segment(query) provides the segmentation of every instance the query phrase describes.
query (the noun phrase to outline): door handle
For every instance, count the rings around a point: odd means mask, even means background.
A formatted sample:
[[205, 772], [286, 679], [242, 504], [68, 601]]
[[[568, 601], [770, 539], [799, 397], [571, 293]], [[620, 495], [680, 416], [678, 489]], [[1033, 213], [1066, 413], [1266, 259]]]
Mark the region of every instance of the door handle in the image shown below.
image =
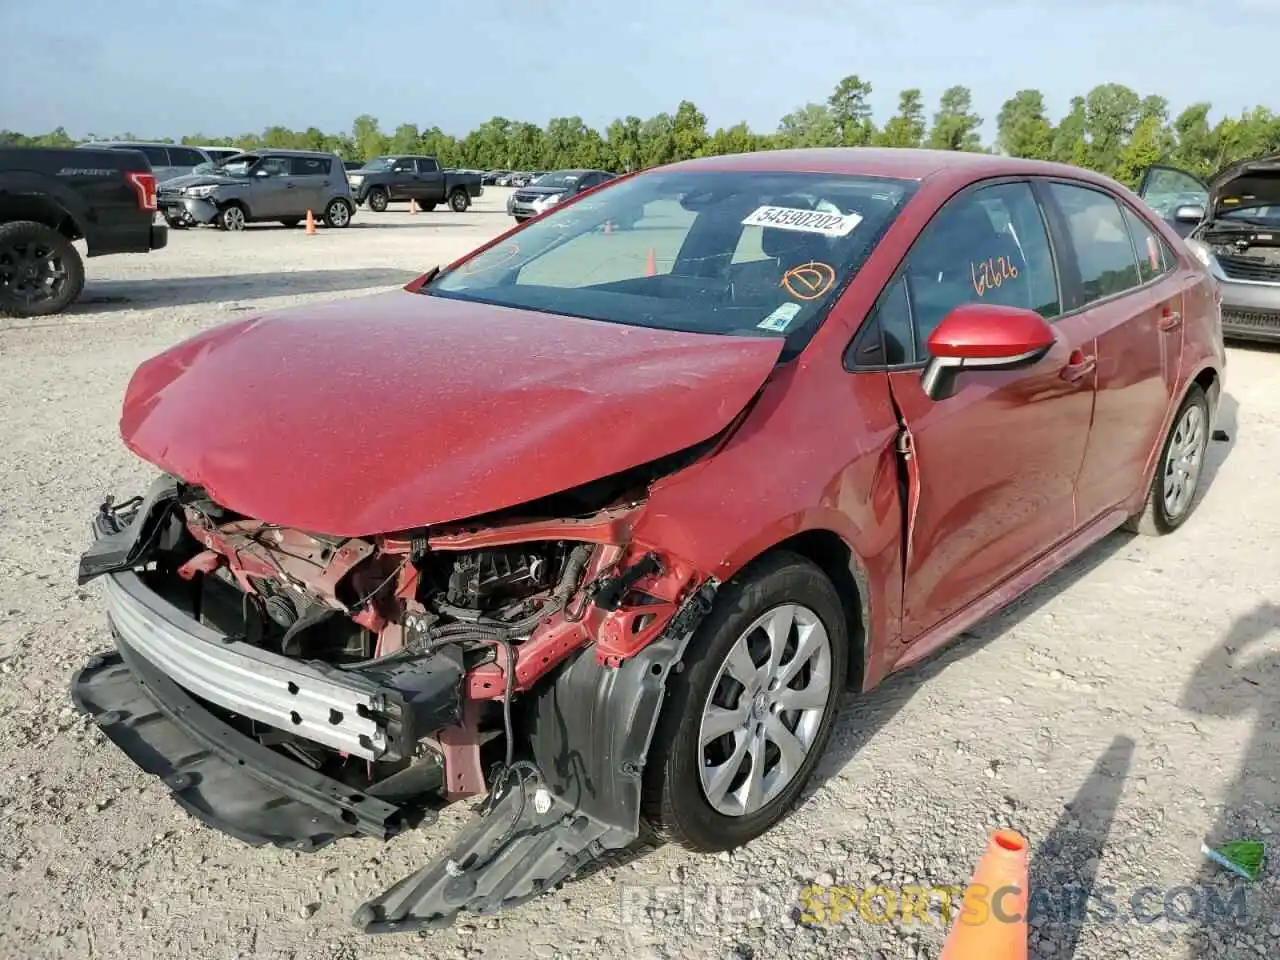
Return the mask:
[[1182, 316], [1180, 312], [1172, 309], [1171, 307], [1166, 306], [1162, 308], [1161, 317], [1158, 323], [1159, 329], [1165, 332], [1169, 332], [1177, 329], [1182, 323]]
[[1096, 368], [1096, 358], [1093, 354], [1087, 356], [1077, 349], [1070, 356], [1067, 364], [1062, 369], [1060, 374], [1061, 378], [1069, 382], [1078, 382], [1091, 374]]

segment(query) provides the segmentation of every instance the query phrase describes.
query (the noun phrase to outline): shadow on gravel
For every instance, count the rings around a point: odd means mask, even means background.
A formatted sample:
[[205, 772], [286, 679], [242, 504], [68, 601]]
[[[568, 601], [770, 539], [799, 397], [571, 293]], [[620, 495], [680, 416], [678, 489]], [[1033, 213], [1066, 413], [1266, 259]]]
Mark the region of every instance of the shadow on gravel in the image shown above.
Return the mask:
[[1088, 922], [1100, 859], [1104, 852], [1135, 750], [1135, 743], [1129, 736], [1117, 735], [1072, 800], [1066, 804], [1058, 820], [1033, 852], [1029, 873], [1029, 920], [1040, 915], [1048, 921], [1031, 930], [1030, 957], [1072, 960], [1076, 954], [1084, 924]]
[[1213, 427], [1215, 433], [1220, 430], [1227, 434], [1228, 439], [1224, 441], [1214, 441], [1209, 444], [1197, 495], [1197, 501], [1203, 498], [1210, 486], [1216, 474], [1236, 446], [1238, 440], [1239, 420], [1239, 404], [1230, 393], [1226, 392], [1222, 396]]
[[[1253, 717], [1255, 725], [1248, 745], [1240, 758], [1212, 755], [1212, 744], [1205, 743], [1206, 760], [1238, 765], [1237, 777], [1224, 794], [1217, 821], [1205, 841], [1213, 848], [1231, 840], [1273, 840], [1280, 827], [1280, 641], [1280, 602], [1265, 601], [1233, 624], [1214, 651], [1201, 663], [1185, 689], [1179, 705], [1191, 714], [1219, 718]], [[1177, 904], [1184, 916], [1177, 918], [1194, 923], [1197, 934], [1187, 955], [1194, 960], [1216, 956], [1275, 955], [1280, 934], [1280, 844], [1272, 842], [1259, 880], [1251, 884], [1206, 860]], [[1257, 649], [1270, 636], [1269, 648]]]
[[309, 270], [199, 277], [89, 281], [79, 301], [66, 312], [70, 315], [111, 311], [223, 302], [243, 299], [250, 302], [269, 297], [338, 292], [359, 289], [402, 286], [419, 276], [418, 272], [387, 268]]
[[1105, 538], [998, 613], [982, 621], [931, 657], [904, 671], [890, 676], [869, 693], [850, 695], [835, 728], [830, 745], [805, 792], [805, 797], [818, 790], [827, 779], [838, 774], [878, 733], [925, 683], [942, 673], [948, 666], [980, 650], [1039, 611], [1046, 603], [1107, 562], [1130, 540], [1129, 534], [1117, 533]]

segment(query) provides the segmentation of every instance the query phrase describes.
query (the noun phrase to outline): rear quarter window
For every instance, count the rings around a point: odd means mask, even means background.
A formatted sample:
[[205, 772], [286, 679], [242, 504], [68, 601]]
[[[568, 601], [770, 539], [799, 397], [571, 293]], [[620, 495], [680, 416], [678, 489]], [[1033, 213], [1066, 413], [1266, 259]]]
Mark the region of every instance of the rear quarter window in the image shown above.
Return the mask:
[[329, 174], [331, 166], [331, 161], [323, 158], [303, 157], [293, 157], [290, 162], [291, 173], [296, 176], [319, 176]]

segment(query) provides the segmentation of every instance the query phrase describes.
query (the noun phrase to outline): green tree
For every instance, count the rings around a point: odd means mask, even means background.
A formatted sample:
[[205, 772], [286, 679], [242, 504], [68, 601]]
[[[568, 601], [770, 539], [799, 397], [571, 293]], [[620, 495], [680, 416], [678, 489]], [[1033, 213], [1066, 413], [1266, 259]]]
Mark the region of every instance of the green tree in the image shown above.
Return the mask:
[[850, 75], [840, 81], [826, 103], [836, 132], [837, 143], [846, 146], [864, 146], [871, 143], [875, 135], [875, 126], [872, 120], [872, 111], [868, 101], [872, 88], [871, 84], [863, 81], [856, 75]]
[[1070, 110], [1055, 130], [1051, 148], [1052, 159], [1059, 162], [1081, 166], [1086, 166], [1089, 159], [1089, 146], [1086, 140], [1086, 102], [1084, 97], [1077, 96], [1071, 100]]
[[686, 159], [701, 156], [709, 140], [706, 126], [707, 121], [705, 116], [692, 101], [685, 100], [680, 102], [672, 122], [672, 148], [675, 159]]
[[777, 132], [778, 146], [791, 148], [839, 146], [842, 142], [840, 131], [832, 111], [826, 104], [809, 103], [785, 115], [780, 121]]
[[980, 134], [982, 118], [972, 111], [972, 98], [970, 90], [963, 86], [952, 86], [944, 91], [940, 99], [939, 111], [934, 115], [933, 124], [926, 145], [932, 148], [961, 151], [978, 151], [982, 149]]
[[900, 92], [898, 112], [887, 121], [877, 140], [880, 145], [894, 147], [920, 147], [925, 133], [924, 111], [921, 90], [913, 88]]
[[1114, 82], [1095, 86], [1085, 97], [1085, 130], [1089, 147], [1089, 166], [1109, 175], [1116, 173], [1126, 144], [1132, 135], [1138, 122], [1141, 106], [1138, 94], [1126, 86]]
[[1033, 159], [1049, 159], [1053, 157], [1054, 137], [1053, 127], [1046, 115], [1043, 95], [1038, 90], [1027, 89], [1019, 91], [1003, 104], [997, 119], [997, 148], [1009, 156]]

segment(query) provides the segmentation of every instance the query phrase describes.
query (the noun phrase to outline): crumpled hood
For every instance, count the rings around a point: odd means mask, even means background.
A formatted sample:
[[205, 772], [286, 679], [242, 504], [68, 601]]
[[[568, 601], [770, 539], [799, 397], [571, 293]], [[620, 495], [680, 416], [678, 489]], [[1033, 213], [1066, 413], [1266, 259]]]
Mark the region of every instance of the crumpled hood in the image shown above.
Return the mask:
[[166, 187], [172, 189], [183, 189], [189, 187], [211, 185], [220, 185], [242, 183], [246, 182], [245, 178], [235, 178], [213, 174], [188, 174], [176, 177], [163, 181]]
[[130, 450], [165, 471], [204, 488], [216, 502], [250, 517], [318, 533], [359, 536], [456, 521], [522, 503], [642, 464], [705, 440], [729, 424], [771, 373], [784, 345], [781, 339], [671, 332], [463, 302], [401, 291], [266, 314], [210, 329], [147, 361], [135, 373], [127, 390], [119, 426]]

